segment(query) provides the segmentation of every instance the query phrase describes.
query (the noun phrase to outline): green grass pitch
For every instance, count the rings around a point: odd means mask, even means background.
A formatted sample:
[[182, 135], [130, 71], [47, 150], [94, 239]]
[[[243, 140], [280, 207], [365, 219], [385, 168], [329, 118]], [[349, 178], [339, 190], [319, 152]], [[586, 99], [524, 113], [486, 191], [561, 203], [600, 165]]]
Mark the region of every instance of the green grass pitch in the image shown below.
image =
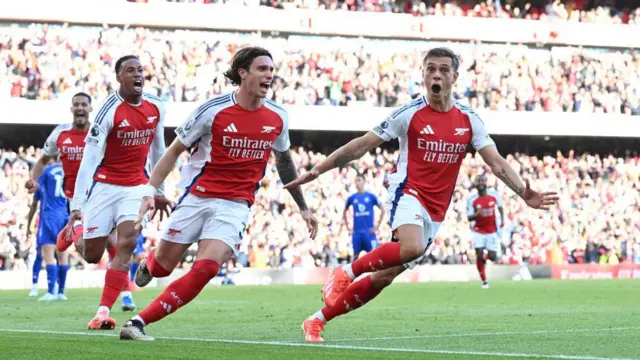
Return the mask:
[[[208, 287], [190, 304], [162, 321], [147, 327], [147, 332], [158, 339], [153, 342], [121, 342], [117, 336], [119, 328], [132, 314], [120, 311], [120, 299], [111, 313], [119, 324], [115, 331], [87, 331], [86, 325], [96, 311], [101, 289], [68, 290], [68, 302], [42, 303], [27, 297], [28, 291], [0, 291], [0, 359], [266, 359], [510, 359], [535, 358], [588, 360], [609, 359], [640, 359], [640, 282], [636, 280], [562, 281], [537, 280], [524, 282], [492, 282], [489, 290], [481, 290], [479, 282], [453, 283], [394, 284], [364, 308], [336, 319], [325, 328], [323, 345], [304, 344], [300, 326], [303, 320], [322, 306], [319, 286]], [[156, 287], [133, 293], [140, 310], [162, 290]]]

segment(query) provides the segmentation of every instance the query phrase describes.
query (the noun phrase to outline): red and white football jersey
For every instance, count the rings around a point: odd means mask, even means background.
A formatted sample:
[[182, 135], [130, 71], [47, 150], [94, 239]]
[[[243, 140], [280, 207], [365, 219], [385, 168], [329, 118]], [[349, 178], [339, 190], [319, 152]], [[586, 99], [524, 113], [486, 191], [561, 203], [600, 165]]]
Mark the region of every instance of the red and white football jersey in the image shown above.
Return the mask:
[[280, 152], [288, 151], [290, 144], [288, 129], [288, 115], [284, 109], [268, 99], [259, 109], [252, 111], [246, 110], [237, 104], [234, 93], [228, 93], [208, 100], [198, 107], [175, 132], [183, 144], [192, 150], [189, 162], [183, 168], [180, 186], [185, 189], [181, 199], [188, 193], [203, 197], [212, 197], [230, 200], [245, 200], [251, 205], [259, 185], [259, 181], [263, 178], [272, 148]]
[[497, 233], [498, 229], [497, 225], [498, 219], [495, 212], [496, 207], [501, 208], [502, 204], [501, 198], [498, 192], [492, 189], [487, 189], [487, 194], [483, 196], [479, 196], [477, 192], [472, 195], [468, 200], [467, 207], [467, 215], [471, 216], [475, 214], [477, 209], [481, 209], [481, 213], [472, 224], [472, 231], [483, 234], [490, 234]]
[[107, 98], [96, 115], [86, 139], [87, 146], [93, 145], [103, 149], [103, 156], [94, 173], [93, 180], [99, 182], [123, 186], [134, 186], [148, 183], [147, 162], [153, 140], [164, 142], [164, 125], [165, 111], [163, 102], [157, 97], [147, 94], [143, 95], [141, 104], [133, 105], [125, 102], [116, 91]]
[[[429, 107], [426, 97], [420, 97], [396, 110], [385, 120], [374, 128], [373, 132], [386, 141], [399, 138], [400, 153], [397, 165], [397, 171], [389, 176], [389, 191], [395, 193], [394, 204], [405, 194], [415, 196], [427, 210], [433, 221], [442, 223], [450, 202], [461, 163], [470, 144], [477, 150], [494, 144], [479, 117], [470, 109], [456, 102], [450, 111], [444, 113], [438, 112]], [[392, 207], [391, 216], [395, 213]]]
[[72, 124], [61, 124], [55, 128], [46, 141], [43, 150], [44, 155], [51, 157], [57, 157], [59, 156], [64, 174], [63, 181], [63, 190], [66, 197], [70, 199], [73, 198], [75, 183], [83, 155], [84, 150], [85, 140], [88, 130], [80, 130], [73, 128]]

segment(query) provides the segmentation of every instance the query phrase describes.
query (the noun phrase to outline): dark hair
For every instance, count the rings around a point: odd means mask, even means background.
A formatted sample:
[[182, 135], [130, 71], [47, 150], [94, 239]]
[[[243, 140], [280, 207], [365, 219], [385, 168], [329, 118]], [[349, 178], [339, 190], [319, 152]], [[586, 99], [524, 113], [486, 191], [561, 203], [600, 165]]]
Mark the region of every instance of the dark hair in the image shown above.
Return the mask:
[[124, 62], [129, 61], [127, 60], [135, 59], [139, 61], [141, 60], [136, 56], [134, 55], [126, 55], [121, 57], [116, 61], [115, 67], [115, 71], [116, 75], [119, 74], [120, 71]]
[[458, 56], [454, 52], [448, 48], [444, 47], [437, 47], [439, 48], [434, 48], [429, 51], [426, 55], [423, 60], [423, 64], [427, 62], [428, 58], [433, 57], [447, 57], [452, 60], [452, 64], [454, 71], [457, 71], [460, 65]]
[[74, 94], [72, 98], [72, 102], [75, 97], [81, 96], [85, 97], [88, 101], [89, 105], [90, 104], [92, 103], [92, 99], [91, 96], [84, 92], [79, 92], [75, 94]]
[[248, 71], [253, 61], [258, 57], [263, 56], [267, 56], [273, 60], [271, 53], [267, 50], [263, 48], [259, 47], [247, 47], [240, 50], [235, 54], [231, 60], [231, 67], [224, 74], [225, 77], [229, 79], [232, 84], [237, 86], [240, 85], [242, 80], [239, 74], [239, 69], [244, 69]]
[[364, 180], [365, 180], [365, 175], [362, 173], [361, 173], [357, 175], [356, 178], [360, 178]]

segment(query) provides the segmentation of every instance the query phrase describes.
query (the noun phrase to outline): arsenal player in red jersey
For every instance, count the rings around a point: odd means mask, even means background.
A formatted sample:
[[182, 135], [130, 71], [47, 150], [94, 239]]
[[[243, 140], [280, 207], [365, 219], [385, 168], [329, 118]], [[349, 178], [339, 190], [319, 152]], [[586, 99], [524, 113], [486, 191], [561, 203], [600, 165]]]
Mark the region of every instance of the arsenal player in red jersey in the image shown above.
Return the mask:
[[30, 178], [26, 185], [30, 193], [35, 193], [38, 187], [37, 179], [41, 176], [46, 165], [51, 159], [56, 159], [59, 155], [64, 174], [63, 189], [65, 196], [69, 199], [73, 198], [75, 182], [83, 155], [84, 147], [84, 140], [88, 132], [89, 124], [88, 118], [92, 110], [91, 103], [91, 97], [85, 93], [81, 92], [74, 95], [72, 99], [71, 111], [73, 115], [73, 122], [59, 125], [54, 130], [49, 136], [46, 141], [43, 150], [43, 154], [34, 167], [30, 174]]
[[[108, 236], [113, 230], [117, 229], [117, 251], [106, 273], [104, 288], [97, 314], [88, 324], [88, 329], [113, 329], [116, 325], [115, 320], [110, 317], [110, 310], [129, 280], [128, 273], [132, 254], [137, 244], [138, 231], [134, 225], [142, 199], [144, 187], [148, 180], [146, 169], [148, 158], [152, 168], [165, 151], [164, 130], [165, 111], [163, 102], [157, 97], [143, 93], [144, 77], [143, 66], [137, 57], [129, 55], [118, 59], [115, 65], [116, 78], [120, 85], [119, 89], [105, 100], [95, 116], [85, 142], [84, 153], [76, 181], [69, 222], [67, 226], [70, 232], [74, 232], [73, 224], [83, 217], [84, 258], [91, 263], [97, 263], [102, 258]], [[159, 186], [156, 192], [155, 202], [158, 209], [167, 212], [171, 204], [163, 195], [163, 189]]]
[[[450, 49], [436, 48], [429, 51], [423, 61], [423, 78], [427, 91], [427, 97], [422, 96], [397, 109], [371, 131], [341, 147], [307, 173], [285, 186], [285, 188], [297, 187], [315, 179], [321, 174], [336, 167], [340, 167], [374, 149], [385, 141], [399, 138], [400, 155], [395, 173], [389, 176], [387, 207], [394, 241], [382, 245], [356, 260], [351, 264], [335, 268], [322, 290], [326, 306], [303, 322], [306, 342], [322, 342], [321, 332], [327, 322], [361, 306], [373, 299], [401, 273], [421, 263], [425, 252], [433, 240], [448, 208], [462, 160], [470, 145], [477, 150], [496, 176], [515, 192], [532, 208], [547, 209], [557, 201], [556, 193], [539, 193], [531, 190], [528, 183], [524, 184], [518, 175], [498, 152], [479, 117], [470, 109], [453, 100], [451, 89], [458, 76], [459, 59]], [[355, 282], [355, 278], [366, 273], [372, 273]]]
[[[238, 51], [231, 60], [231, 69], [224, 74], [234, 84], [239, 86], [239, 90], [210, 99], [194, 110], [185, 123], [176, 129], [177, 137], [153, 171], [148, 187], [148, 191], [140, 210], [139, 221], [148, 210], [155, 211], [151, 196], [173, 168], [180, 154], [190, 148], [191, 158], [182, 170], [184, 191], [171, 215], [158, 245], [139, 266], [135, 280], [138, 286], [145, 286], [155, 277], [167, 277], [183, 257], [184, 252], [195, 242], [199, 243], [196, 258], [190, 271], [172, 283], [141, 312], [122, 327], [119, 338], [127, 340], [154, 340], [145, 334], [144, 327], [173, 313], [193, 300], [218, 272], [221, 264], [237, 254], [260, 181], [264, 175], [272, 150], [275, 154], [277, 170], [283, 182], [293, 181], [298, 175], [289, 151], [288, 119], [287, 112], [279, 105], [265, 98], [274, 75], [274, 66], [271, 54], [266, 49], [249, 47]], [[317, 230], [317, 222], [307, 207], [300, 187], [293, 187], [289, 191], [299, 208], [313, 239]]]
[[[504, 215], [501, 198], [497, 191], [487, 189], [486, 178], [484, 175], [478, 175], [475, 180], [475, 186], [478, 191], [469, 197], [467, 207], [467, 215], [472, 227], [472, 244], [476, 253], [476, 263], [479, 274], [483, 283], [482, 288], [488, 288], [489, 286], [485, 272], [486, 260], [496, 261], [499, 248], [498, 221], [495, 211], [497, 207], [500, 215], [500, 225], [504, 224]], [[485, 249], [488, 251], [485, 256]]]
[[[63, 192], [68, 201], [74, 197], [75, 184], [84, 151], [85, 141], [90, 125], [88, 118], [92, 110], [92, 98], [84, 92], [79, 92], [72, 97], [71, 113], [73, 114], [73, 122], [69, 124], [62, 124], [56, 127], [46, 140], [43, 150], [43, 154], [34, 167], [27, 182], [26, 186], [30, 193], [37, 191], [38, 182], [33, 180], [42, 174], [45, 164], [52, 159], [59, 157], [63, 170]], [[68, 232], [66, 225], [58, 236], [56, 250], [64, 256], [66, 251], [74, 242], [70, 237], [66, 236]], [[128, 286], [123, 291], [123, 310], [132, 312], [135, 308]], [[112, 234], [108, 238], [106, 248], [111, 262], [116, 255], [116, 234]], [[83, 255], [82, 235], [78, 233], [73, 236], [78, 241], [75, 249]]]

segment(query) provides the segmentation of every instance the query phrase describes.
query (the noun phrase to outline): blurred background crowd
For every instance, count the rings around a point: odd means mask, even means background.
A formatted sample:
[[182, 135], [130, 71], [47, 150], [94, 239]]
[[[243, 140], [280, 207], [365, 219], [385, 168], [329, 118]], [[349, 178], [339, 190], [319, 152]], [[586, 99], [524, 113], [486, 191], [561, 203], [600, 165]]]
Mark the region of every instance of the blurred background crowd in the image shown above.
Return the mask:
[[[508, 189], [497, 185], [504, 201], [505, 223], [501, 230], [501, 264], [546, 264], [591, 263], [614, 264], [625, 262], [640, 263], [640, 180], [640, 160], [636, 157], [619, 158], [559, 153], [555, 156], [539, 158], [520, 154], [510, 154], [507, 159], [521, 175], [531, 180], [533, 187], [557, 191], [562, 195], [559, 206], [549, 211], [532, 211]], [[238, 265], [259, 268], [309, 268], [335, 265], [352, 260], [351, 237], [341, 219], [347, 196], [356, 191], [354, 181], [357, 174], [365, 174], [367, 190], [386, 200], [386, 190], [383, 184], [386, 173], [392, 169], [397, 153], [379, 149], [375, 154], [368, 155], [340, 170], [336, 169], [305, 188], [306, 200], [322, 224], [316, 240], [308, 238], [306, 228], [291, 197], [283, 189], [272, 161], [260, 187], [237, 261]], [[29, 170], [41, 153], [31, 146], [16, 152], [0, 150], [0, 259], [3, 269], [26, 267], [25, 260], [34, 250], [35, 237], [27, 235], [26, 219], [32, 198], [23, 187]], [[445, 264], [474, 263], [475, 255], [471, 246], [471, 232], [466, 216], [467, 199], [473, 190], [471, 184], [475, 176], [489, 171], [481, 160], [469, 154], [464, 161], [448, 215], [434, 243], [428, 251], [429, 262]], [[326, 156], [298, 146], [291, 151], [301, 173]], [[177, 199], [180, 166], [187, 160], [185, 153], [167, 181], [167, 193]], [[148, 238], [147, 248], [159, 239], [161, 226], [156, 219], [142, 232]], [[390, 229], [385, 222], [378, 231], [380, 241], [390, 241]], [[182, 266], [187, 267], [194, 261], [195, 247], [186, 254]], [[78, 267], [86, 266], [77, 255], [74, 261]], [[494, 186], [499, 182], [489, 175], [489, 184]]]
[[272, 50], [276, 66], [276, 77], [269, 97], [279, 103], [302, 105], [364, 106], [394, 107], [405, 103], [422, 92], [420, 64], [424, 50], [433, 46], [447, 45], [458, 53], [461, 59], [460, 76], [454, 88], [454, 96], [475, 109], [593, 113], [640, 115], [640, 52], [563, 47], [538, 48], [512, 44], [485, 44], [473, 42], [450, 42], [386, 40], [300, 36], [272, 37], [256, 33], [252, 34], [157, 30], [141, 28], [118, 28], [35, 24], [28, 27], [0, 25], [0, 100], [13, 97], [41, 100], [52, 100], [66, 96], [81, 88], [95, 98], [103, 99], [116, 85], [113, 62], [122, 55], [132, 53], [139, 55], [146, 66], [146, 90], [168, 101], [201, 101], [232, 89], [232, 85], [222, 75], [236, 50], [246, 44], [258, 44]]
[[578, 22], [605, 24], [640, 24], [640, 10], [637, 3], [631, 0], [627, 1], [597, 0], [572, 0], [568, 1], [554, 0], [404, 0], [248, 0], [126, 0], [131, 2], [144, 3], [174, 2], [181, 3], [218, 4], [233, 4], [247, 6], [266, 6], [285, 10], [296, 9], [356, 11], [406, 13], [416, 16], [457, 16], [491, 18], [506, 18], [551, 21]]
[[[451, 47], [460, 57], [460, 75], [453, 89], [454, 97], [473, 108], [506, 111], [553, 112], [558, 119], [568, 115], [560, 113], [640, 115], [640, 52], [630, 49], [558, 46], [546, 44], [480, 43], [470, 34], [467, 41], [376, 39], [369, 37], [344, 37], [285, 34], [277, 32], [227, 32], [114, 26], [0, 22], [0, 103], [18, 98], [36, 101], [67, 101], [80, 89], [99, 101], [115, 90], [114, 60], [125, 54], [137, 54], [145, 65], [146, 79], [145, 90], [169, 102], [199, 102], [234, 88], [222, 75], [235, 51], [247, 44], [264, 46], [273, 52], [277, 73], [268, 97], [285, 105], [369, 107], [396, 107], [421, 94], [421, 61], [425, 50], [437, 46]], [[508, 160], [534, 187], [557, 191], [562, 196], [558, 206], [549, 211], [533, 211], [489, 174], [490, 186], [496, 186], [503, 197], [506, 220], [501, 229], [500, 264], [640, 263], [640, 159], [629, 152], [623, 157], [595, 155], [580, 151], [559, 153], [541, 157], [519, 153], [508, 154]], [[262, 181], [236, 264], [257, 268], [329, 267], [352, 259], [351, 238], [341, 219], [347, 197], [355, 191], [355, 175], [364, 174], [368, 190], [386, 201], [385, 176], [393, 167], [398, 154], [392, 149], [379, 149], [348, 166], [331, 172], [304, 188], [307, 201], [321, 222], [318, 238], [310, 240], [292, 198], [283, 189], [272, 161]], [[628, 24], [630, 37], [640, 23], [640, 4], [634, 0], [267, 0], [177, 0], [172, 2], [211, 4], [197, 9], [201, 12], [220, 4], [249, 7], [266, 6], [284, 10], [296, 9], [388, 12], [427, 16], [509, 18], [553, 23]], [[0, 149], [0, 269], [23, 269], [35, 250], [35, 224], [27, 230], [27, 216], [32, 199], [23, 188], [30, 169], [39, 157], [41, 144], [31, 138], [20, 147]], [[463, 164], [447, 218], [428, 254], [430, 263], [455, 264], [475, 262], [470, 227], [466, 217], [466, 206], [475, 176], [489, 171], [480, 159], [469, 153]], [[301, 174], [327, 155], [301, 140], [291, 149]], [[177, 199], [180, 166], [188, 159], [185, 153], [167, 181], [169, 195]], [[154, 219], [144, 230], [147, 249], [157, 241], [163, 224]], [[390, 240], [390, 230], [385, 221], [377, 233], [381, 242]], [[186, 255], [181, 266], [188, 268], [195, 258], [195, 245]], [[88, 266], [78, 255], [71, 261], [79, 268]], [[595, 140], [583, 139], [584, 149], [594, 148]], [[164, 3], [168, 0], [127, 0], [144, 3]]]

